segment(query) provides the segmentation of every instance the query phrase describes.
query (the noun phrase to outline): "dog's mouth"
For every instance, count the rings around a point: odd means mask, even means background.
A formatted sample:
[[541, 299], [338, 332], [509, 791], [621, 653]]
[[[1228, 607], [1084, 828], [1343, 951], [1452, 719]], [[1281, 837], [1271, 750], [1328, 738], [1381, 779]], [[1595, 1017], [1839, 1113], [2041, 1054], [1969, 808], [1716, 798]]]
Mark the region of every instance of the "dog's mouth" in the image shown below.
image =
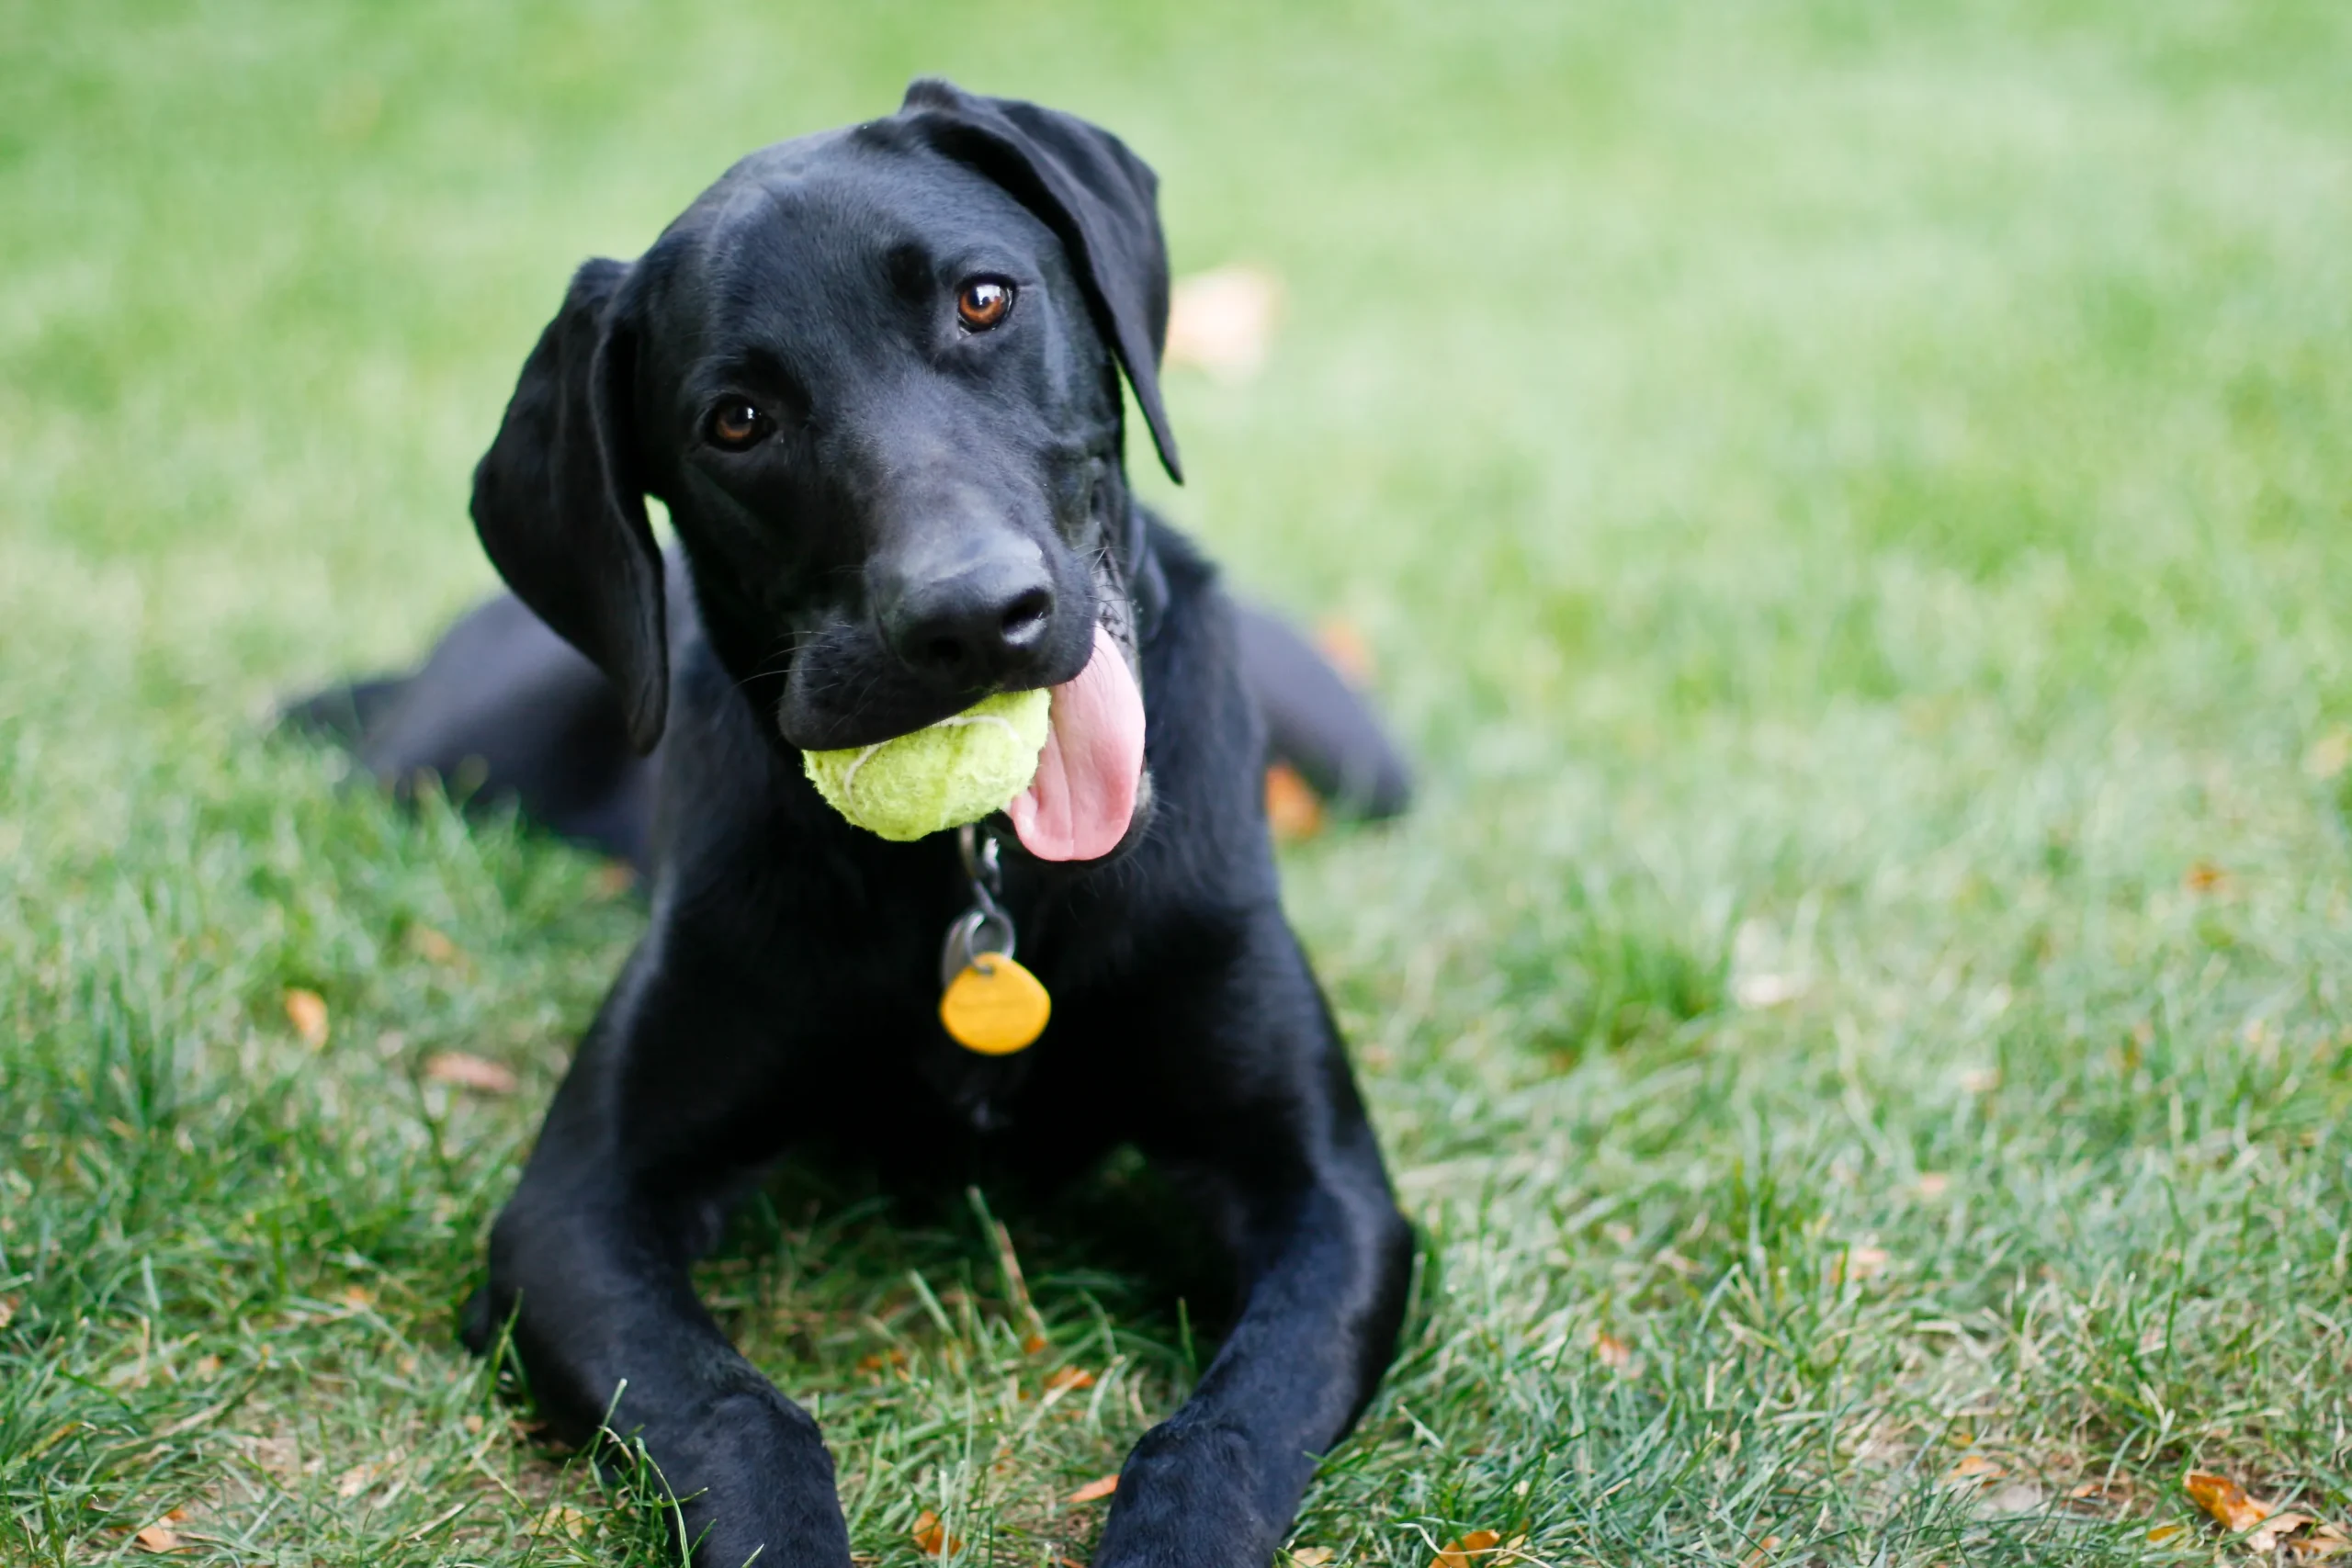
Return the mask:
[[[1144, 766], [1146, 720], [1140, 685], [1141, 660], [1133, 604], [1118, 566], [1103, 551], [1093, 564], [1094, 612], [1087, 660], [1075, 675], [1046, 688], [1049, 697], [1047, 733], [1029, 783], [1001, 808], [1023, 849], [1037, 861], [1062, 863], [1098, 861], [1118, 850], [1148, 806], [1150, 788]], [[940, 718], [937, 708], [892, 720], [866, 706], [863, 712], [809, 713], [796, 690], [802, 682], [845, 684], [820, 668], [818, 675], [797, 667], [775, 703], [772, 717], [781, 739], [795, 749], [835, 750], [871, 746], [920, 729]]]
[[1139, 683], [1130, 663], [1130, 651], [1106, 625], [1097, 622], [1090, 660], [1077, 677], [1050, 688], [1050, 723], [1035, 778], [1005, 808], [1023, 848], [1035, 859], [1051, 862], [1091, 861], [1108, 854], [1125, 839], [1143, 789], [1145, 716]]

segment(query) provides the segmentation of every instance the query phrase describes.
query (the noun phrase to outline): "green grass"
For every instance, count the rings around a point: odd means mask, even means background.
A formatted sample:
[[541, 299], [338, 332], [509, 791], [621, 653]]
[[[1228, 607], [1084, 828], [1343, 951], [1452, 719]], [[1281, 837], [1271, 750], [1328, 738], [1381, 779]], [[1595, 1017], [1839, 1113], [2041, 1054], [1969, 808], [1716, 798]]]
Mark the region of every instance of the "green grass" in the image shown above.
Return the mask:
[[[729, 159], [760, 141], [882, 111], [918, 71], [1054, 102], [1112, 123], [1159, 167], [1179, 269], [1252, 259], [1287, 279], [1290, 314], [1264, 375], [1235, 387], [1177, 372], [1170, 392], [1193, 484], [1166, 502], [1256, 592], [1363, 627], [1427, 781], [1414, 818], [1291, 852], [1289, 898], [1349, 1029], [1425, 1258], [1399, 1365], [1310, 1495], [1295, 1544], [1411, 1568], [1464, 1529], [1493, 1527], [1555, 1563], [1788, 1563], [2211, 1562], [2178, 1482], [2196, 1464], [2343, 1521], [2352, 1511], [2352, 12], [2330, 1], [1873, 6], [1850, 0], [1635, 6], [0, 6], [0, 1562], [70, 1564], [135, 1557], [129, 1533], [182, 1507], [187, 1562], [398, 1564], [651, 1561], [663, 1548], [654, 1480], [599, 1481], [543, 1453], [450, 1325], [547, 1092], [641, 916], [563, 849], [340, 790], [334, 759], [264, 738], [267, 703], [322, 676], [404, 661], [492, 579], [463, 516], [465, 486], [526, 349], [582, 255], [631, 253]], [[1151, 1184], [1124, 1168], [1068, 1204], [885, 1201], [853, 1180], [797, 1172], [747, 1214], [705, 1284], [746, 1349], [825, 1419], [859, 1552], [903, 1565], [926, 1507], [981, 1562], [1083, 1558], [1102, 1506], [1057, 1503], [1181, 1397], [1215, 1330], [1133, 1242]], [[420, 1071], [452, 1048], [511, 1065], [520, 1094], [467, 1095]], [[281, 1010], [289, 987], [325, 997], [333, 1031], [314, 1051]], [[1943, 1483], [1971, 1445], [2007, 1472], [1981, 1493]], [[1004, 1219], [1029, 1294], [1012, 1290], [988, 1212]], [[1047, 1403], [1056, 1368], [1098, 1379]]]

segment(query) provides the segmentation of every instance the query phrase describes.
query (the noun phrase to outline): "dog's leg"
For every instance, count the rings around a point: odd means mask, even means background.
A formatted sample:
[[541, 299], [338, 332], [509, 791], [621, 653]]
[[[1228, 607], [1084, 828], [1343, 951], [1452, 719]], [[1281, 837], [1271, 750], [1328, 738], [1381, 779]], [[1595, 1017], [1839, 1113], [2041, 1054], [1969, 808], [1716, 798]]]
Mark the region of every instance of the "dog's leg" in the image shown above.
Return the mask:
[[1410, 1231], [1392, 1198], [1378, 1150], [1327, 1007], [1287, 927], [1269, 910], [1222, 979], [1190, 987], [1170, 1016], [1192, 1063], [1169, 1072], [1159, 1088], [1159, 1125], [1145, 1134], [1148, 1152], [1204, 1199], [1240, 1267], [1244, 1308], [1193, 1395], [1170, 1418], [1147, 1434], [1125, 1461], [1095, 1568], [1260, 1568], [1285, 1536], [1318, 1458], [1353, 1424], [1392, 1357], [1413, 1254]]
[[589, 1033], [552, 1107], [517, 1191], [493, 1227], [487, 1324], [514, 1323], [514, 1341], [539, 1404], [565, 1437], [584, 1439], [602, 1423], [622, 1437], [638, 1434], [684, 1510], [698, 1568], [740, 1568], [756, 1554], [760, 1568], [846, 1568], [849, 1551], [831, 1461], [814, 1421], [740, 1356], [693, 1293], [688, 1266], [714, 1237], [722, 1201], [780, 1142], [773, 1088], [781, 1051], [772, 1013], [682, 942], [662, 943], [658, 931], [635, 955]]

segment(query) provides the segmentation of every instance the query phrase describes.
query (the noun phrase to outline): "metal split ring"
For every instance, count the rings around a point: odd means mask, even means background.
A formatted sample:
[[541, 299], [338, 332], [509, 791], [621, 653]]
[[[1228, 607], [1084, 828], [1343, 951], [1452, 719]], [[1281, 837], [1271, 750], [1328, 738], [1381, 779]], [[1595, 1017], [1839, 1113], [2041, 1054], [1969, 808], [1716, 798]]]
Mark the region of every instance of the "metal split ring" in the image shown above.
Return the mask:
[[1014, 954], [1015, 933], [1012, 922], [1001, 908], [976, 908], [964, 912], [948, 929], [941, 953], [941, 982], [943, 989], [967, 967], [975, 965], [984, 955], [1000, 954], [1009, 959]]

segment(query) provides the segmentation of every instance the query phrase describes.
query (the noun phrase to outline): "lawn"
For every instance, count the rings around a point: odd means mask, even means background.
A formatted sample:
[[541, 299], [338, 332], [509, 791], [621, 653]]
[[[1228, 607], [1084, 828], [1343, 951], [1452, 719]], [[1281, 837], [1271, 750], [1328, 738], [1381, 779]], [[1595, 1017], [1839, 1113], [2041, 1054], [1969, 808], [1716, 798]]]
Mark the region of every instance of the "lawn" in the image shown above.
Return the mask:
[[[739, 152], [887, 108], [915, 73], [1051, 102], [1112, 124], [1158, 167], [1179, 271], [1250, 261], [1285, 281], [1283, 326], [1254, 380], [1170, 376], [1190, 486], [1136, 472], [1252, 592], [1360, 630], [1425, 784], [1411, 818], [1286, 850], [1289, 904], [1338, 1005], [1424, 1254], [1401, 1359], [1357, 1434], [1329, 1457], [1295, 1531], [1296, 1562], [1425, 1568], [1440, 1544], [1487, 1529], [1538, 1563], [2250, 1562], [2183, 1490], [2192, 1468], [2352, 1526], [2352, 15], [2339, 1], [1918, 4], [965, 6], [16, 4], [0, 17], [0, 1562], [156, 1560], [327, 1565], [658, 1561], [658, 1485], [552, 1455], [452, 1325], [541, 1106], [642, 914], [605, 867], [513, 824], [397, 812], [266, 725], [271, 701], [328, 675], [402, 663], [492, 580], [463, 513], [467, 483], [526, 349], [583, 255], [628, 254]], [[1178, 1399], [1212, 1344], [1221, 1303], [1181, 1284], [1150, 1179], [1124, 1166], [1070, 1199], [889, 1195], [854, 1172], [787, 1171], [704, 1271], [705, 1289], [748, 1352], [825, 1421], [862, 1559], [906, 1568], [930, 1542], [975, 1562], [1082, 1562], [1104, 1505], [1067, 1500]], [[444, 1082], [451, 1051], [511, 1069], [513, 1093]], [[894, 1108], [860, 1107], [888, 1163]]]

